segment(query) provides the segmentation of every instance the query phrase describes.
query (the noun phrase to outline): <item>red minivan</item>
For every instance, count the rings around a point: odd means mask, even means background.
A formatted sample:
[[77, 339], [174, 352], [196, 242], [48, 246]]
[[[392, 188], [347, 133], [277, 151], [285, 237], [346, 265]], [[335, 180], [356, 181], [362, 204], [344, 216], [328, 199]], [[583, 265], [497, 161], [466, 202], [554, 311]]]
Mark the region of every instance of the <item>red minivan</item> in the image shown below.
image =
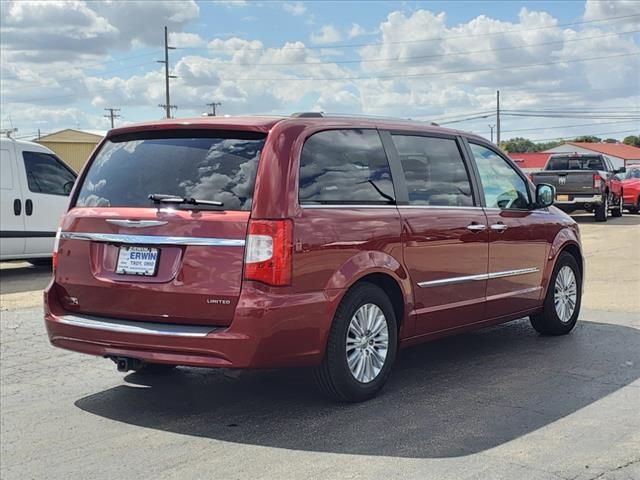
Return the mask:
[[577, 224], [553, 206], [554, 188], [546, 184], [535, 187], [502, 151], [481, 137], [418, 122], [343, 117], [308, 113], [276, 118], [255, 117], [179, 119], [140, 124], [111, 130], [81, 172], [59, 229], [54, 256], [54, 278], [44, 294], [46, 326], [52, 345], [115, 360], [119, 370], [162, 371], [177, 365], [242, 369], [311, 366], [321, 391], [341, 401], [361, 401], [376, 395], [388, 378], [399, 347], [527, 316], [536, 330], [545, 335], [566, 335], [575, 325], [580, 307], [584, 266]]

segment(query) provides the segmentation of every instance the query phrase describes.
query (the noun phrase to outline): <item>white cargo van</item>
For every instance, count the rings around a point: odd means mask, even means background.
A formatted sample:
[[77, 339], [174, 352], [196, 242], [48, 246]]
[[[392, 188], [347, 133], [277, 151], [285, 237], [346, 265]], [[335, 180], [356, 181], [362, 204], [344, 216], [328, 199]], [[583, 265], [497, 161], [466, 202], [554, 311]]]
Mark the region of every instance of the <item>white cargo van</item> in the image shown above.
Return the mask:
[[0, 137], [0, 260], [25, 259], [35, 264], [50, 262], [57, 228], [60, 217], [66, 210], [71, 190], [77, 174], [50, 150], [36, 143]]

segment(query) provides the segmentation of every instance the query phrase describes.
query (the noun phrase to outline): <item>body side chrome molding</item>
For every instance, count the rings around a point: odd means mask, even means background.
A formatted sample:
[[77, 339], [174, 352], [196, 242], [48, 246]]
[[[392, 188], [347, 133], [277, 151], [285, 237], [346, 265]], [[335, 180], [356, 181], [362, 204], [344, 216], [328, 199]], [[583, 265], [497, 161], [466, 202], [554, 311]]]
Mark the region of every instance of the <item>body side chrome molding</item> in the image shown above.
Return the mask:
[[231, 239], [217, 238], [195, 237], [169, 236], [141, 235], [114, 234], [106, 233], [66, 232], [61, 232], [60, 239], [82, 240], [86, 241], [107, 242], [126, 244], [155, 245], [183, 245], [206, 246], [218, 246], [245, 247], [245, 239]]
[[89, 328], [107, 331], [135, 334], [164, 335], [178, 337], [205, 337], [211, 332], [220, 328], [212, 326], [201, 326], [129, 321], [97, 317], [86, 315], [66, 315], [56, 318], [61, 323], [77, 327]]
[[501, 278], [505, 277], [522, 275], [539, 272], [539, 268], [533, 267], [532, 268], [528, 268], [483, 274], [447, 278], [432, 281], [420, 282], [417, 285], [422, 288], [448, 285], [468, 282], [471, 281], [478, 281]]

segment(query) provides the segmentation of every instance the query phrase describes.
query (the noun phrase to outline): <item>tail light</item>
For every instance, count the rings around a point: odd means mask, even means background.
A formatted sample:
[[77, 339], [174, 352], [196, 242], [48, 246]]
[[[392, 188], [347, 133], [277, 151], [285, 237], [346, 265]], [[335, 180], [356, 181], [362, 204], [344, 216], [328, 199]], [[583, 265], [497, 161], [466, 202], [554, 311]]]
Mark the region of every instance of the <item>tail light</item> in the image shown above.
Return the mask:
[[594, 189], [598, 189], [601, 187], [601, 183], [602, 179], [601, 178], [598, 174], [594, 174], [593, 177], [593, 187]]
[[61, 228], [60, 226], [57, 230], [55, 238], [53, 250], [52, 255], [52, 269], [54, 273], [55, 273], [57, 266], [57, 260], [59, 244], [61, 233]]
[[292, 224], [290, 220], [250, 220], [246, 239], [244, 276], [245, 280], [252, 280], [275, 286], [282, 286], [289, 285], [291, 281], [293, 243], [292, 238]]

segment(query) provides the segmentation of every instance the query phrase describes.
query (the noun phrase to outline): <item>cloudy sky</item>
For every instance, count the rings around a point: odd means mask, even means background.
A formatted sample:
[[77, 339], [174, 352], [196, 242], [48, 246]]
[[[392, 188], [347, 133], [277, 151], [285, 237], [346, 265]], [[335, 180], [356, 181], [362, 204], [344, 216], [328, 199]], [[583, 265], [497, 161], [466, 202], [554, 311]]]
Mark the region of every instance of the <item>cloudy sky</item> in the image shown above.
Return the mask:
[[[164, 66], [155, 61], [163, 58], [163, 26], [167, 24], [173, 49], [170, 53], [172, 103], [177, 105], [176, 117], [199, 116], [208, 109], [207, 102], [221, 102], [221, 114], [278, 113], [313, 110], [434, 120], [487, 136], [495, 118], [495, 90], [501, 90], [503, 138], [522, 136], [540, 140], [583, 134], [619, 138], [640, 131], [640, 102], [640, 11], [637, 0], [548, 2], [542, 1], [456, 2], [318, 1], [301, 2], [251, 1], [30, 1], [0, 2], [0, 83], [2, 128], [17, 127], [22, 137], [63, 128], [108, 129], [104, 107], [121, 108], [119, 124], [162, 118], [163, 112], [157, 105], [164, 103]], [[542, 113], [556, 118], [530, 116]]]

